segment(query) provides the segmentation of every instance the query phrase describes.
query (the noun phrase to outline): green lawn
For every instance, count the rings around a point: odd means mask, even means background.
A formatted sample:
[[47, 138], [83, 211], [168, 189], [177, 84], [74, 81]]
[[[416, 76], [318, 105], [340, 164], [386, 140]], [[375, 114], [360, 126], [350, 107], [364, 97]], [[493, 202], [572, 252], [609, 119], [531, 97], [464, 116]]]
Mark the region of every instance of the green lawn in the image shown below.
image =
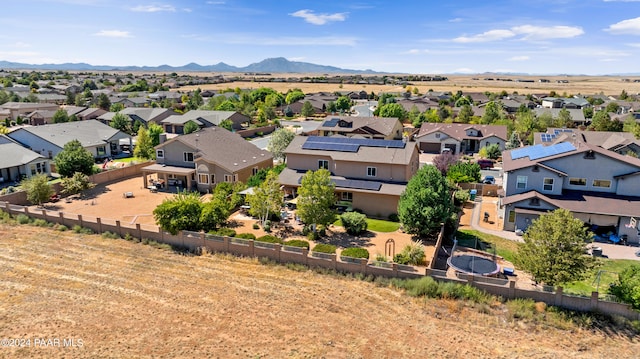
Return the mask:
[[[401, 223], [384, 220], [373, 219], [367, 218], [368, 230], [378, 232], [394, 232], [398, 230]], [[342, 226], [342, 221], [339, 219], [332, 223], [336, 226]]]
[[125, 163], [136, 162], [140, 163], [142, 162], [149, 161], [147, 160], [135, 157], [127, 157], [129, 158], [124, 158], [114, 159], [114, 162], [121, 162]]
[[513, 263], [514, 257], [518, 247], [518, 243], [504, 238], [488, 234], [474, 230], [459, 230], [456, 234], [456, 238], [458, 241], [458, 245], [484, 250], [490, 253], [494, 253], [494, 248], [496, 253], [496, 254], [502, 257], [506, 260]]
[[[569, 284], [564, 285], [564, 292], [568, 294], [574, 294], [584, 296], [590, 296], [592, 292], [598, 290], [600, 297], [606, 296], [609, 285], [617, 280], [618, 276], [617, 274], [624, 270], [624, 269], [633, 265], [640, 265], [640, 261], [617, 259], [610, 259], [600, 258], [601, 266], [590, 272], [584, 280]], [[602, 271], [600, 274], [599, 287], [597, 278], [600, 271]]]

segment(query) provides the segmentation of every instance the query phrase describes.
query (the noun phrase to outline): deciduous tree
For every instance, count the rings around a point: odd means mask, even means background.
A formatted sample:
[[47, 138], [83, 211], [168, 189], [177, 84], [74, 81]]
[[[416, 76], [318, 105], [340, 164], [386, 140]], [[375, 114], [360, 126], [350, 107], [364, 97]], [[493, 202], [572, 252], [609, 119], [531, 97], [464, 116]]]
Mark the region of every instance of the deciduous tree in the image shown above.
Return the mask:
[[48, 181], [47, 175], [43, 174], [39, 174], [31, 177], [27, 179], [22, 180], [20, 184], [21, 188], [26, 192], [27, 198], [28, 201], [39, 206], [43, 203], [48, 201], [49, 199], [55, 192], [51, 186]]
[[70, 177], [64, 177], [62, 180], [62, 193], [72, 195], [80, 193], [88, 189], [95, 187], [95, 184], [90, 181], [88, 176], [80, 172], [76, 172]]
[[305, 224], [312, 224], [315, 232], [316, 225], [327, 225], [335, 220], [335, 213], [332, 208], [335, 203], [335, 194], [334, 196], [335, 185], [330, 178], [330, 172], [325, 169], [320, 169], [316, 171], [308, 171], [302, 178], [301, 185], [298, 190], [298, 200], [297, 204], [298, 210], [298, 215]]
[[116, 113], [112, 118], [110, 122], [110, 126], [113, 128], [117, 129], [126, 133], [131, 134], [131, 120], [127, 115], [120, 113]]
[[515, 258], [516, 264], [532, 275], [535, 280], [552, 286], [571, 282], [583, 279], [588, 271], [596, 266], [596, 259], [586, 254], [586, 246], [591, 240], [591, 236], [581, 220], [577, 219], [566, 209], [559, 209], [542, 215], [531, 224], [523, 236], [524, 242], [519, 247]]
[[54, 159], [58, 173], [64, 177], [72, 176], [74, 173], [79, 172], [89, 176], [93, 173], [94, 159], [92, 154], [84, 148], [78, 140], [73, 140], [65, 144], [62, 151], [58, 153]]
[[451, 214], [453, 210], [449, 188], [446, 180], [437, 168], [432, 165], [427, 165], [419, 169], [409, 182], [405, 190], [401, 195], [398, 207], [398, 214], [400, 219], [404, 226], [405, 230], [409, 233], [421, 236], [426, 236], [435, 233]]
[[622, 301], [626, 303], [631, 304], [634, 309], [640, 310], [640, 265], [633, 265], [626, 268], [621, 272], [619, 274], [618, 280], [611, 285], [608, 291]]
[[271, 152], [275, 160], [284, 160], [285, 156], [284, 152], [289, 145], [295, 137], [295, 134], [291, 131], [285, 128], [279, 128], [272, 134], [266, 149]]
[[133, 153], [135, 157], [143, 159], [155, 159], [155, 150], [148, 130], [144, 127], [140, 126], [138, 130], [137, 137], [136, 145]]
[[301, 115], [305, 117], [310, 117], [314, 115], [315, 113], [315, 111], [312, 104], [308, 101], [305, 101], [303, 104], [301, 111]]
[[190, 193], [185, 191], [166, 199], [158, 206], [154, 209], [153, 214], [157, 224], [164, 230], [174, 235], [182, 230], [197, 231], [201, 230], [201, 215], [203, 205], [199, 194], [194, 192]]
[[53, 123], [62, 123], [67, 122], [70, 120], [66, 111], [62, 109], [58, 109], [54, 114], [52, 118]]
[[263, 225], [264, 226], [266, 221], [272, 213], [277, 213], [282, 206], [283, 202], [284, 194], [280, 187], [278, 180], [278, 175], [274, 172], [269, 172], [265, 180], [258, 187], [254, 187], [254, 193], [247, 196], [247, 201], [251, 207], [250, 212], [253, 216], [258, 217]]
[[396, 103], [389, 103], [391, 104], [386, 104], [379, 108], [379, 117], [392, 117], [399, 118], [401, 121], [407, 118], [407, 111], [400, 104]]
[[183, 129], [184, 133], [185, 134], [189, 134], [197, 131], [201, 128], [193, 121], [190, 120], [186, 122]]

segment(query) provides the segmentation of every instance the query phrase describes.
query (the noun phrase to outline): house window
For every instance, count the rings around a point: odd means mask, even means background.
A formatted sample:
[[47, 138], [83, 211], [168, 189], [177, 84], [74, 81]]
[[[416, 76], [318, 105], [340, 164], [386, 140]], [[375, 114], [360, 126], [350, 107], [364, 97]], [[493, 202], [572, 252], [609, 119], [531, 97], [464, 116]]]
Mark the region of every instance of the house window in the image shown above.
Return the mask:
[[585, 159], [595, 159], [595, 154], [593, 150], [590, 150], [586, 152], [584, 156]]
[[515, 220], [516, 212], [514, 211], [509, 211], [508, 218], [508, 222], [509, 222], [513, 223]]
[[198, 183], [203, 184], [209, 184], [209, 175], [207, 174], [198, 174]]
[[571, 178], [569, 179], [569, 183], [570, 185], [579, 186], [586, 186], [586, 178]]
[[321, 169], [329, 169], [329, 161], [327, 160], [318, 160], [318, 168]]
[[215, 174], [210, 174], [210, 180], [212, 184], [215, 184], [216, 183], [215, 178]]
[[517, 180], [516, 187], [518, 189], [526, 189], [528, 177], [526, 176], [517, 176]]
[[104, 146], [100, 146], [96, 148], [97, 154], [98, 156], [102, 156], [106, 155], [106, 147]]
[[238, 174], [234, 174], [233, 176], [233, 180], [234, 182], [238, 182]]
[[529, 200], [529, 205], [534, 206], [539, 206], [540, 204], [539, 198], [535, 197]]
[[436, 133], [435, 136], [435, 138], [440, 138], [441, 134], [440, 133]]
[[604, 180], [594, 179], [592, 185], [593, 187], [608, 188], [612, 187], [611, 186], [611, 181], [609, 180]]
[[164, 150], [156, 150], [156, 158], [164, 158]]
[[253, 167], [252, 170], [252, 175], [256, 175], [258, 173], [259, 169], [258, 167]]
[[233, 182], [233, 175], [229, 175], [225, 174], [224, 177], [224, 182], [228, 182], [229, 183]]
[[194, 154], [191, 152], [184, 152], [183, 155], [184, 162], [193, 162], [194, 160]]
[[537, 165], [535, 165], [532, 170], [534, 172], [539, 172], [539, 166]]
[[367, 176], [372, 177], [376, 177], [377, 175], [377, 168], [375, 167], [367, 167]]
[[553, 191], [554, 179], [552, 178], [544, 178], [543, 183], [543, 190], [546, 191]]
[[353, 193], [351, 192], [342, 192], [342, 193], [341, 197], [343, 201], [347, 201], [352, 202], [353, 200]]

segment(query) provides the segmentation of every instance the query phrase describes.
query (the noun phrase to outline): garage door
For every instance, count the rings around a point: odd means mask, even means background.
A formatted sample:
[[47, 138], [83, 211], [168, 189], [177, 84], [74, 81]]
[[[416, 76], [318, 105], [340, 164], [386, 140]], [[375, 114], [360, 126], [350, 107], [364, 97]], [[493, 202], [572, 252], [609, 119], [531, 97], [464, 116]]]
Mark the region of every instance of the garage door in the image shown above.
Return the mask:
[[420, 151], [421, 151], [425, 153], [440, 153], [441, 146], [440, 143], [436, 143], [420, 142]]

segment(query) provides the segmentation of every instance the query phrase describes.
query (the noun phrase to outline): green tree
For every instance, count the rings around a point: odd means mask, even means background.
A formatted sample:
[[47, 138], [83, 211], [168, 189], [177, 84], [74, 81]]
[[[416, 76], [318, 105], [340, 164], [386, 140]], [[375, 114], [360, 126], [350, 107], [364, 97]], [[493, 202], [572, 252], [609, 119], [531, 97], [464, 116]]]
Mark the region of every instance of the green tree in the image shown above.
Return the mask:
[[455, 183], [470, 183], [479, 182], [481, 178], [480, 166], [476, 163], [466, 162], [460, 162], [450, 165], [447, 173], [447, 177]]
[[109, 110], [107, 111], [114, 112], [118, 112], [124, 109], [124, 105], [121, 103], [114, 103], [109, 106]]
[[62, 176], [65, 177], [73, 176], [74, 173], [79, 172], [89, 176], [93, 173], [94, 163], [93, 155], [83, 147], [79, 140], [72, 140], [64, 145], [63, 150], [56, 155], [54, 159], [58, 173]]
[[351, 101], [348, 97], [344, 96], [339, 96], [335, 103], [337, 109], [340, 110], [345, 111], [345, 112], [350, 110], [352, 102]]
[[233, 129], [233, 122], [229, 119], [225, 119], [219, 123], [219, 127], [226, 129], [229, 131], [232, 131]]
[[594, 258], [586, 254], [586, 244], [591, 241], [591, 236], [581, 220], [577, 219], [566, 209], [559, 209], [542, 215], [531, 224], [523, 236], [524, 243], [520, 244], [515, 258], [516, 264], [532, 275], [534, 280], [553, 286], [580, 280], [584, 278], [588, 271], [595, 267], [597, 263]]
[[20, 184], [21, 188], [25, 191], [27, 196], [27, 200], [33, 204], [40, 206], [45, 202], [47, 202], [49, 199], [55, 192], [51, 186], [48, 181], [47, 175], [43, 174], [39, 174], [23, 180], [22, 180]]
[[486, 104], [485, 108], [485, 112], [481, 119], [481, 124], [492, 124], [501, 119], [502, 119], [502, 109], [500, 103], [493, 101], [491, 101]]
[[200, 129], [198, 125], [193, 121], [190, 120], [186, 122], [183, 129], [184, 133], [185, 134], [189, 134], [197, 131]]
[[591, 124], [589, 125], [589, 129], [596, 131], [606, 131], [619, 132], [623, 130], [624, 124], [618, 120], [612, 121], [608, 112], [604, 111], [598, 111], [593, 116]]
[[567, 109], [564, 108], [559, 111], [558, 116], [558, 122], [562, 124], [561, 126], [572, 127], [573, 127], [573, 119], [570, 113]]
[[201, 217], [203, 204], [199, 194], [195, 192], [190, 193], [185, 191], [178, 194], [172, 197], [167, 198], [158, 206], [153, 211], [154, 218], [157, 224], [164, 230], [174, 235], [183, 230], [194, 231], [198, 231], [202, 228], [201, 223]]
[[305, 101], [303, 104], [301, 111], [301, 115], [305, 117], [310, 117], [314, 115], [315, 113], [315, 111], [312, 104], [308, 101]]
[[386, 104], [380, 107], [379, 110], [378, 116], [382, 117], [386, 117], [399, 118], [401, 121], [406, 119], [408, 115], [406, 110], [400, 104], [396, 103], [389, 103], [391, 104]]
[[464, 104], [461, 108], [456, 119], [457, 119], [457, 122], [464, 123], [470, 123], [473, 118], [474, 114], [472, 107], [468, 104]]
[[285, 157], [284, 152], [289, 145], [293, 140], [295, 138], [295, 134], [291, 131], [285, 128], [279, 128], [272, 134], [266, 149], [271, 152], [275, 160], [281, 161], [280, 160], [284, 161]]
[[283, 204], [284, 192], [280, 189], [280, 185], [278, 181], [278, 175], [274, 172], [269, 172], [265, 180], [258, 187], [254, 187], [254, 193], [247, 196], [247, 201], [250, 206], [250, 214], [256, 217], [260, 220], [264, 227], [267, 219], [269, 218], [271, 213], [277, 213]]
[[316, 225], [327, 225], [335, 220], [335, 213], [332, 208], [335, 203], [335, 194], [334, 196], [335, 185], [330, 178], [330, 172], [325, 169], [320, 169], [316, 171], [308, 171], [302, 178], [301, 185], [298, 190], [297, 214], [306, 225], [311, 223], [315, 234]]
[[510, 137], [508, 141], [505, 145], [506, 149], [510, 149], [519, 148], [520, 146], [520, 140], [517, 133], [515, 132], [513, 132]]
[[200, 223], [201, 229], [207, 232], [212, 230], [216, 230], [226, 222], [230, 214], [230, 208], [226, 199], [213, 196], [210, 201], [206, 202], [202, 205], [200, 216]]
[[398, 214], [400, 219], [404, 226], [405, 230], [409, 233], [421, 236], [425, 236], [433, 234], [440, 230], [441, 223], [445, 222], [451, 215], [453, 207], [447, 181], [436, 167], [432, 165], [427, 165], [419, 169], [409, 182], [401, 195], [398, 207]]
[[66, 111], [62, 109], [58, 109], [54, 114], [52, 118], [53, 123], [58, 123], [69, 122], [69, 118], [67, 113]]
[[153, 123], [149, 123], [148, 128], [147, 130], [152, 142], [152, 146], [154, 147], [158, 145], [160, 140], [160, 136], [164, 131], [163, 127], [157, 124]]
[[619, 111], [620, 107], [620, 106], [618, 103], [614, 102], [609, 102], [606, 107], [605, 110], [606, 112], [611, 113], [616, 113]]
[[110, 122], [111, 127], [126, 133], [131, 134], [131, 120], [127, 115], [120, 113], [116, 113], [112, 118]]
[[299, 100], [304, 99], [305, 95], [301, 90], [297, 89], [296, 89], [287, 93], [285, 100], [286, 104], [291, 104]]
[[62, 193], [72, 195], [80, 193], [88, 189], [95, 187], [94, 183], [90, 182], [89, 177], [85, 174], [79, 172], [75, 172], [71, 177], [64, 177], [61, 184], [62, 188]]
[[135, 157], [148, 160], [155, 158], [155, 150], [148, 130], [144, 127], [140, 125], [137, 135], [137, 139], [135, 148], [133, 153]]
[[501, 156], [501, 152], [500, 148], [498, 144], [491, 144], [491, 145], [484, 147], [486, 148], [487, 156], [488, 158], [493, 159], [497, 159]]
[[347, 232], [352, 235], [358, 235], [366, 231], [368, 226], [367, 219], [366, 215], [356, 212], [346, 212], [340, 216], [341, 221], [343, 226]]
[[111, 105], [111, 103], [107, 95], [103, 93], [101, 93], [98, 97], [98, 101], [97, 103], [98, 107], [106, 111], [107, 111], [110, 109]]
[[626, 268], [621, 272], [619, 273], [618, 280], [611, 285], [608, 291], [611, 294], [615, 296], [622, 301], [626, 303], [631, 304], [634, 309], [640, 310], [640, 265], [633, 265]]

